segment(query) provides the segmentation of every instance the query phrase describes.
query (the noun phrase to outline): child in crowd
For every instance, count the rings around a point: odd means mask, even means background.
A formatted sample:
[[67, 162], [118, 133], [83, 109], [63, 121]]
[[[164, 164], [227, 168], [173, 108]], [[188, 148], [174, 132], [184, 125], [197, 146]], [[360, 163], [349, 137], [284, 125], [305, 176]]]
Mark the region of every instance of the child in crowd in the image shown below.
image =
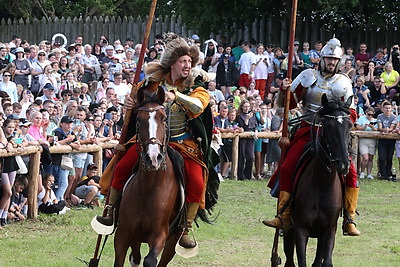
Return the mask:
[[48, 214], [65, 214], [68, 209], [66, 206], [65, 202], [63, 200], [59, 201], [57, 199], [53, 190], [52, 189], [54, 185], [55, 179], [53, 175], [51, 174], [46, 174], [43, 179], [42, 185], [39, 185], [39, 189], [38, 200], [39, 211]]
[[16, 178], [13, 188], [13, 190], [11, 198], [11, 204], [8, 213], [7, 220], [10, 221], [24, 221], [27, 215], [27, 203], [26, 205], [27, 198], [25, 198], [22, 192], [26, 188], [28, 184], [28, 180], [26, 176], [27, 175], [18, 175]]

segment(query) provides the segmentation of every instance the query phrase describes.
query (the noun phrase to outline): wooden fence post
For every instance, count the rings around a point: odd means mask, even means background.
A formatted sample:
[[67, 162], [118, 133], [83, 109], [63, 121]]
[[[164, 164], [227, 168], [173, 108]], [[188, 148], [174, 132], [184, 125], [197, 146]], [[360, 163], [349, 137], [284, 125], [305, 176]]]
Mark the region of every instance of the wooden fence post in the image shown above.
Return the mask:
[[37, 199], [39, 183], [39, 179], [40, 157], [41, 153], [42, 152], [38, 151], [31, 155], [30, 162], [29, 180], [28, 191], [28, 218], [32, 219], [36, 219], [38, 215], [38, 206]]
[[103, 154], [103, 150], [102, 148], [98, 148], [100, 149], [94, 152], [93, 153], [93, 160], [96, 165], [98, 168], [98, 175], [101, 176], [102, 174], [103, 166], [102, 168]]
[[239, 141], [240, 137], [237, 135], [233, 138], [232, 147], [232, 160], [231, 171], [231, 175], [233, 180], [237, 180], [238, 160]]

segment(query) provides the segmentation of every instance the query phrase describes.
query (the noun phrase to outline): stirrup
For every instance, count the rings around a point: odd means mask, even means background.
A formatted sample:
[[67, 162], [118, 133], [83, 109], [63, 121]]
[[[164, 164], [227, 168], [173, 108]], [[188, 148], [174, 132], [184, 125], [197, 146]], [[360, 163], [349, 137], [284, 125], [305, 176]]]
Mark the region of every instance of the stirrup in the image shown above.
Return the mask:
[[[192, 248], [186, 248], [182, 247], [179, 243], [185, 231], [183, 230], [178, 239], [175, 248], [175, 252], [180, 256], [184, 258], [189, 258], [193, 257], [197, 255], [199, 250], [198, 245], [198, 243], [195, 238], [194, 234], [191, 235], [193, 235], [193, 239], [196, 244], [196, 246]], [[190, 228], [187, 234], [189, 234], [189, 232], [194, 231], [191, 229]]]
[[[112, 235], [115, 230], [115, 212], [113, 212], [113, 224], [109, 226], [103, 224], [98, 221], [97, 217], [98, 217], [97, 215], [92, 219], [91, 224], [92, 227], [95, 232], [100, 235]], [[108, 206], [105, 208], [113, 208], [112, 206]]]

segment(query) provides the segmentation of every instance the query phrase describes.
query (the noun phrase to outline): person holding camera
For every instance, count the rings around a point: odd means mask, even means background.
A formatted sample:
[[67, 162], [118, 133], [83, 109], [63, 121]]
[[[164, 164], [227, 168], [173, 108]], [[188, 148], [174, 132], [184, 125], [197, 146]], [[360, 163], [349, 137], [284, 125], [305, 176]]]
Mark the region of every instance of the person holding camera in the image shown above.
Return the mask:
[[68, 209], [64, 200], [58, 201], [52, 188], [53, 188], [55, 181], [55, 177], [51, 174], [46, 174], [44, 177], [41, 185], [39, 185], [38, 204], [39, 211], [46, 214], [64, 214]]
[[[359, 153], [361, 156], [361, 171], [358, 178], [362, 179], [365, 178], [366, 172], [367, 174], [366, 178], [370, 179], [374, 179], [372, 174], [373, 160], [375, 154], [376, 148], [376, 139], [368, 138], [359, 138]], [[365, 114], [358, 119], [355, 124], [357, 130], [364, 131], [377, 131], [377, 120], [374, 118], [375, 110], [373, 107], [368, 107], [365, 112]]]
[[400, 72], [400, 57], [399, 48], [399, 44], [394, 44], [391, 49], [389, 56], [388, 62], [392, 62], [394, 70], [397, 70], [395, 71]]

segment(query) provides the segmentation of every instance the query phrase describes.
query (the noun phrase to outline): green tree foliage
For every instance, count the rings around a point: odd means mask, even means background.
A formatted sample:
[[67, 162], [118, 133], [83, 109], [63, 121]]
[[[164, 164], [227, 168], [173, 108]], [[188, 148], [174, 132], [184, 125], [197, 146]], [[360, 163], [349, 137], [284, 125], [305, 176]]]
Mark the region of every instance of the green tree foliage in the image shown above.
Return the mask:
[[[268, 17], [272, 16], [276, 19], [285, 19], [289, 21], [291, 10], [291, 0], [186, 0], [158, 0], [156, 16], [178, 14], [182, 16], [184, 22], [190, 28], [196, 30], [199, 34], [206, 35], [222, 31], [231, 32], [234, 24], [239, 27], [248, 26], [256, 19], [260, 17]], [[339, 29], [344, 27], [376, 29], [385, 28], [396, 28], [399, 23], [400, 7], [400, 0], [368, 0], [298, 0], [298, 13], [304, 16], [310, 16], [314, 19], [320, 19], [332, 30]], [[111, 15], [128, 16], [147, 15], [149, 11], [151, 0], [20, 0], [16, 1], [0, 0], [0, 17], [5, 18], [32, 18], [69, 17]]]

